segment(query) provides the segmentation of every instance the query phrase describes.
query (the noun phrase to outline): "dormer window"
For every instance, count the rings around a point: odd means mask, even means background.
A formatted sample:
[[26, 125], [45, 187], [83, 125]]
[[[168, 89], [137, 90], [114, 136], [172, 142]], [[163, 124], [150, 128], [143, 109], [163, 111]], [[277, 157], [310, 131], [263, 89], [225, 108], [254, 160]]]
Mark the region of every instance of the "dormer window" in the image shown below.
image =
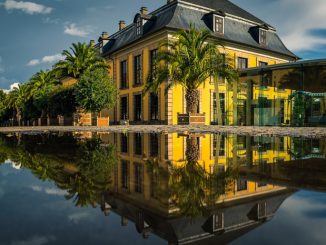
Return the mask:
[[142, 34], [142, 20], [141, 16], [138, 16], [137, 20], [136, 21], [136, 35], [138, 36]]
[[215, 15], [214, 18], [214, 32], [220, 34], [224, 34], [224, 18], [220, 16]]
[[267, 31], [263, 29], [260, 28], [259, 31], [259, 43], [262, 45], [266, 45], [267, 43]]

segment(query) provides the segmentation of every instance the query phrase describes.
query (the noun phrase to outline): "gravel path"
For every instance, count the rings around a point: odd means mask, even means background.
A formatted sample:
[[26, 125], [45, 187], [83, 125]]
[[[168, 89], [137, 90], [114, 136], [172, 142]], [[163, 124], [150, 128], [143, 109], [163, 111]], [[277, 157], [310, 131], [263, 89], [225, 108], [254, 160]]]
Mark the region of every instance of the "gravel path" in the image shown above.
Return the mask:
[[83, 126], [50, 126], [28, 127], [0, 127], [0, 133], [15, 133], [19, 132], [28, 133], [57, 132], [76, 132], [80, 131], [97, 132], [132, 132], [155, 133], [171, 133], [175, 132], [182, 133], [217, 133], [259, 136], [292, 136], [297, 137], [320, 138], [326, 138], [326, 128], [314, 127], [297, 128], [289, 127], [275, 127], [233, 126], [179, 126], [157, 125], [133, 125], [129, 126], [113, 126], [105, 127]]

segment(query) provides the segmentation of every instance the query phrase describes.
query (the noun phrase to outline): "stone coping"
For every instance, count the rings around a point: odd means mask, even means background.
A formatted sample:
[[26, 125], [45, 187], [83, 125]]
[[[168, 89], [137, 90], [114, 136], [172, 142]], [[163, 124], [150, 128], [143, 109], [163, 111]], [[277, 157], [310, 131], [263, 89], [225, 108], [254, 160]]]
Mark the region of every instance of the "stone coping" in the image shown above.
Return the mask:
[[128, 126], [124, 125], [115, 125], [113, 126], [104, 127], [88, 126], [58, 126], [14, 127], [0, 127], [0, 133], [33, 133], [56, 132], [123, 132], [158, 133], [190, 133], [207, 134], [212, 133], [244, 135], [259, 136], [286, 136], [312, 138], [326, 138], [326, 128], [320, 127], [268, 127], [246, 126], [217, 126], [213, 125], [209, 126], [201, 126], [177, 125], [173, 126], [167, 125], [132, 125]]

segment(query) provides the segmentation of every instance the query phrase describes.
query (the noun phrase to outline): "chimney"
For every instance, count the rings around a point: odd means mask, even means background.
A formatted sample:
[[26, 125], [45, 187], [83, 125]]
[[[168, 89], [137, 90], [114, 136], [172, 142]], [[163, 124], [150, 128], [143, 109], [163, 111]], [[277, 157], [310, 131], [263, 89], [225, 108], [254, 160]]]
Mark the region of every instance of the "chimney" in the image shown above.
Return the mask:
[[109, 35], [108, 32], [102, 32], [101, 36], [99, 37], [98, 42], [99, 42], [101, 47], [103, 47], [107, 42], [108, 44], [109, 39]]
[[101, 37], [103, 40], [109, 39], [109, 37], [108, 32], [102, 32]]
[[141, 15], [148, 15], [148, 8], [146, 7], [141, 7], [141, 10], [140, 11]]
[[119, 23], [119, 30], [121, 30], [125, 28], [126, 26], [126, 24], [124, 20], [120, 20]]
[[90, 47], [94, 47], [95, 45], [95, 40], [90, 40], [89, 45]]

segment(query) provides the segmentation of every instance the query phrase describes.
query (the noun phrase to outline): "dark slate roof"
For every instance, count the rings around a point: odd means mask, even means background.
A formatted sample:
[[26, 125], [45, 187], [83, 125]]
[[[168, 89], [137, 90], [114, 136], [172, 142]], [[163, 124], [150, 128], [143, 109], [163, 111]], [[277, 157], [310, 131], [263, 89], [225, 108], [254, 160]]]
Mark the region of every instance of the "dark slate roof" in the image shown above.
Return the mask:
[[[188, 29], [191, 23], [195, 25], [198, 28], [211, 30], [214, 37], [226, 42], [231, 42], [269, 51], [284, 55], [295, 59], [298, 57], [287, 49], [276, 33], [271, 27], [267, 34], [267, 46], [262, 46], [257, 42], [257, 38], [251, 30], [256, 27], [248, 21], [248, 23], [227, 18], [225, 20], [225, 31], [224, 35], [215, 34], [212, 30], [212, 21], [209, 20], [209, 12], [205, 13], [193, 8], [189, 8], [183, 4], [177, 2], [164, 6], [158, 10], [151, 13], [151, 17], [143, 26], [143, 36], [137, 36], [135, 24], [131, 24], [124, 29], [112, 35], [108, 44], [104, 46], [103, 51], [104, 55], [110, 54], [140, 39], [164, 28], [175, 29]], [[257, 22], [257, 26], [265, 23], [233, 4], [226, 0], [202, 0], [198, 1], [192, 0], [188, 0], [186, 2], [199, 4], [200, 3], [205, 7], [216, 8], [216, 11], [220, 11], [227, 13], [256, 22]]]
[[205, 7], [216, 10], [220, 10], [223, 12], [249, 20], [254, 22], [261, 23], [265, 23], [265, 22], [254, 16], [238, 6], [227, 0], [183, 0], [183, 1], [191, 3], [197, 5]]

